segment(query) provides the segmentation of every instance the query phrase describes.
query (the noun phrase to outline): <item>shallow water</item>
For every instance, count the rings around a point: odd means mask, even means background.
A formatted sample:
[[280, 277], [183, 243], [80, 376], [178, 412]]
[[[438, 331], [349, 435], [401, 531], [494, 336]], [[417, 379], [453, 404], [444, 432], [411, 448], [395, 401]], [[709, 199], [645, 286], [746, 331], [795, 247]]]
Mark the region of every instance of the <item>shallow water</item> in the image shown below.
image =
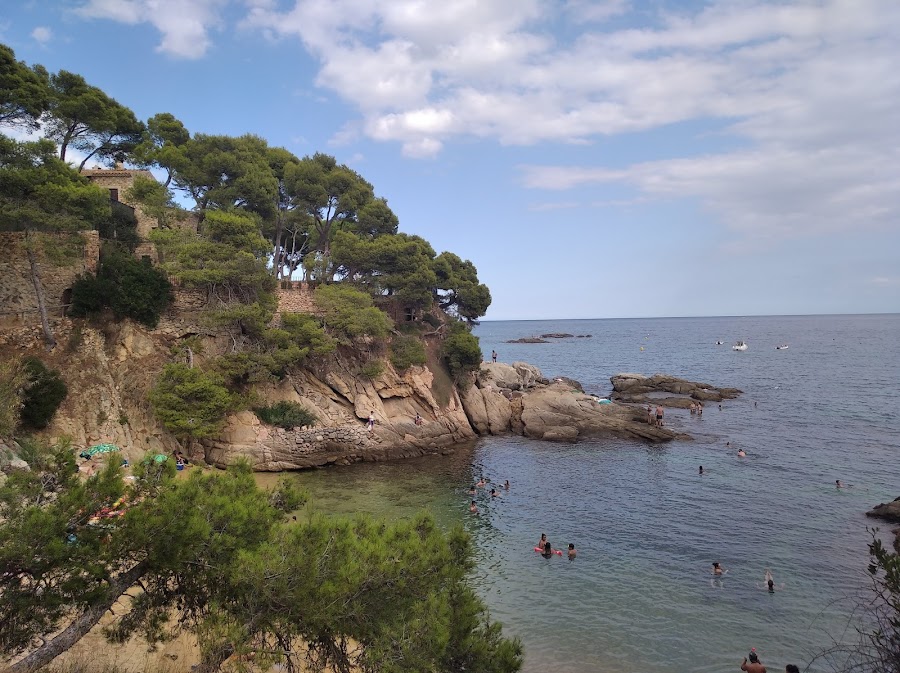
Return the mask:
[[[604, 440], [562, 445], [511, 437], [487, 438], [450, 456], [313, 471], [296, 476], [312, 492], [319, 507], [342, 512], [364, 511], [399, 518], [426, 507], [446, 526], [461, 520], [472, 533], [478, 562], [474, 580], [496, 619], [526, 644], [525, 671], [701, 672], [735, 669], [752, 646], [771, 670], [783, 670], [785, 663], [805, 664], [845, 628], [854, 593], [866, 578], [867, 508], [900, 495], [900, 424], [896, 416], [900, 370], [900, 315], [523, 322], [484, 322], [477, 330], [485, 354], [496, 348], [502, 361], [524, 360], [537, 365], [549, 376], [564, 375], [580, 380], [589, 392], [609, 393], [609, 376], [620, 371], [663, 372], [746, 391], [740, 399], [707, 406], [701, 419], [680, 410], [667, 410], [667, 422], [696, 438], [659, 447], [628, 440]], [[479, 516], [469, 515], [467, 488], [480, 475], [513, 485], [500, 499], [478, 492]], [[542, 531], [560, 549], [572, 541], [578, 549], [578, 559], [544, 558], [532, 551]], [[594, 335], [544, 344], [506, 344], [505, 340], [551, 332]], [[761, 588], [765, 569], [770, 567], [780, 588], [773, 596]], [[721, 581], [714, 581], [708, 570], [715, 559], [729, 571]], [[749, 351], [731, 352], [731, 342], [747, 340]], [[833, 481], [839, 478], [853, 487], [837, 491]], [[791, 349], [777, 352], [775, 345], [788, 342]], [[737, 447], [745, 448], [747, 458], [736, 458]]]

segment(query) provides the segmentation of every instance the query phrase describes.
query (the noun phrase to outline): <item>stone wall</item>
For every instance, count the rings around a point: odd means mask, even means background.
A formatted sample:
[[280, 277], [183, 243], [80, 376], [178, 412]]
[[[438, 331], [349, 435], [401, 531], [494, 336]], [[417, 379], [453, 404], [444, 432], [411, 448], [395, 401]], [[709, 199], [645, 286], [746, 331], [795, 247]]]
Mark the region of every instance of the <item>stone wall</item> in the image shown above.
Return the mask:
[[134, 212], [137, 219], [137, 233], [143, 240], [149, 236], [150, 231], [158, 225], [157, 219], [149, 216], [133, 203], [129, 202], [125, 195], [126, 191], [132, 187], [135, 177], [139, 176], [154, 180], [154, 176], [149, 171], [143, 170], [115, 169], [87, 169], [80, 172], [100, 188], [111, 190], [116, 190], [116, 200], [124, 204], [135, 208]]
[[307, 285], [309, 284], [302, 282], [292, 282], [290, 289], [280, 288], [277, 291], [278, 304], [277, 313], [309, 313], [317, 315], [321, 315], [321, 311], [317, 305], [314, 298], [314, 290]]
[[[0, 328], [11, 328], [24, 325], [39, 325], [40, 320], [30, 266], [24, 246], [25, 232], [0, 232]], [[77, 276], [87, 272], [96, 273], [99, 260], [100, 243], [98, 231], [87, 231], [80, 234], [82, 242], [79, 252], [68, 265], [60, 266], [52, 262], [39, 246], [37, 255], [38, 269], [41, 279], [49, 318], [61, 318], [69, 301], [68, 293]], [[41, 235], [62, 240], [62, 235]]]

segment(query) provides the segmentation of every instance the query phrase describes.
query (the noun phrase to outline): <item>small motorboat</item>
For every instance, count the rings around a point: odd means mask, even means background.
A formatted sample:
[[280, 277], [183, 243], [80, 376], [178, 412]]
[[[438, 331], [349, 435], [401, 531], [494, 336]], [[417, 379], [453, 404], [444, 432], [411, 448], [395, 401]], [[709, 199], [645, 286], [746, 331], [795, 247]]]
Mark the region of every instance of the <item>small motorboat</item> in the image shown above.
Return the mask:
[[786, 344], [782, 344], [775, 347], [776, 350], [787, 350], [789, 347], [790, 346]]
[[744, 351], [748, 350], [748, 345], [743, 341], [739, 341], [732, 346], [732, 350], [737, 351]]

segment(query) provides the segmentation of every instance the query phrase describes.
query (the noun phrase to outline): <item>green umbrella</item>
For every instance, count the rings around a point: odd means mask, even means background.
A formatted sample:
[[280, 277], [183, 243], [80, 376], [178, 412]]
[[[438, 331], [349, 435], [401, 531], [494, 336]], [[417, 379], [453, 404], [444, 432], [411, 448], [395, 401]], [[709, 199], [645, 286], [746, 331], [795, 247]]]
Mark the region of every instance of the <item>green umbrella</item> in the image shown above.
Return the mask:
[[120, 451], [120, 448], [112, 444], [99, 444], [90, 447], [90, 448], [83, 451], [79, 455], [80, 458], [91, 458], [95, 455]]

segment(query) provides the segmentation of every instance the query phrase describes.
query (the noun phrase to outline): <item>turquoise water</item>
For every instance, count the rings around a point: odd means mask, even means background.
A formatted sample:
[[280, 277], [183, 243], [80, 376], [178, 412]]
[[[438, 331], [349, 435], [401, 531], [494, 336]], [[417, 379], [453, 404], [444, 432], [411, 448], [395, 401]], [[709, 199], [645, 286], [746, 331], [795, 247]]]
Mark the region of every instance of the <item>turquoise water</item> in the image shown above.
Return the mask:
[[[502, 361], [524, 360], [537, 365], [549, 376], [563, 375], [578, 379], [592, 392], [609, 393], [609, 376], [619, 371], [663, 372], [746, 391], [740, 399], [707, 406], [702, 419], [676, 409], [667, 411], [667, 421], [696, 439], [659, 446], [615, 439], [560, 445], [513, 437], [487, 438], [450, 456], [313, 471], [298, 476], [324, 508], [402, 517], [426, 507], [445, 525], [460, 521], [472, 532], [478, 564], [474, 580], [496, 618], [526, 643], [525, 671], [670, 672], [735, 670], [751, 646], [771, 670], [782, 670], [786, 663], [806, 664], [846, 628], [855, 593], [865, 580], [868, 507], [900, 495], [900, 422], [896, 416], [900, 392], [900, 315], [517, 322], [487, 322], [476, 328], [485, 354], [496, 348]], [[467, 488], [480, 475], [513, 485], [500, 499], [478, 494], [480, 516], [469, 515]], [[556, 548], [575, 543], [579, 558], [546, 560], [531, 550], [543, 531]], [[542, 344], [506, 344], [505, 340], [548, 332], [567, 332], [594, 336]], [[759, 587], [767, 567], [782, 588], [773, 595]], [[722, 581], [711, 581], [710, 562], [719, 561], [729, 571]], [[747, 353], [732, 352], [729, 345], [740, 338], [750, 344]], [[854, 486], [837, 491], [835, 478]], [[744, 448], [748, 457], [737, 459], [736, 448]], [[779, 343], [790, 343], [790, 350], [775, 351]]]

